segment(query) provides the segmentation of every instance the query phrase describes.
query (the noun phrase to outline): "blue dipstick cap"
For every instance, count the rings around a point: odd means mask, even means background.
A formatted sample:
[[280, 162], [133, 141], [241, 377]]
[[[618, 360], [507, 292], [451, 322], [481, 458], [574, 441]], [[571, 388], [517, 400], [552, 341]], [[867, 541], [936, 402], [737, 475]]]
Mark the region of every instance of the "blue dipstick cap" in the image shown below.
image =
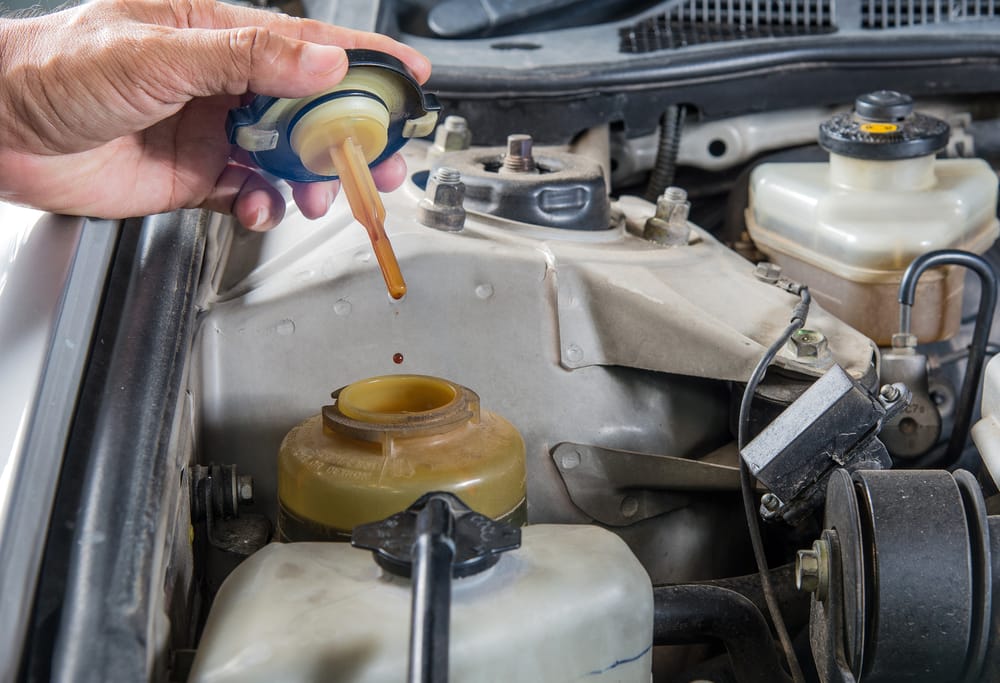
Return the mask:
[[375, 102], [386, 111], [386, 141], [384, 149], [369, 154], [371, 167], [397, 152], [411, 138], [423, 137], [432, 133], [436, 124], [440, 105], [434, 95], [423, 91], [419, 84], [403, 63], [391, 55], [373, 50], [353, 49], [347, 51], [349, 69], [343, 81], [332, 89], [310, 97], [294, 99], [256, 96], [250, 104], [229, 111], [226, 124], [227, 136], [230, 142], [248, 151], [255, 162], [264, 170], [278, 177], [299, 182], [313, 182], [337, 179], [337, 174], [320, 174], [309, 170], [293, 147], [293, 132], [307, 115], [341, 98], [354, 98], [352, 102]]

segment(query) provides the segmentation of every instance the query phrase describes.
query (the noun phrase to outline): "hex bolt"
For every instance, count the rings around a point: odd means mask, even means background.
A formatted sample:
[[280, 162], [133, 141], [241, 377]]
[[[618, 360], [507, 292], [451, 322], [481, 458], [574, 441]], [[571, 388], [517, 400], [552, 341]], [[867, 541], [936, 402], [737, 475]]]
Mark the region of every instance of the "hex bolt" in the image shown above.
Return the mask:
[[452, 115], [446, 117], [444, 121], [436, 130], [433, 145], [428, 149], [427, 158], [433, 161], [447, 152], [458, 151], [469, 149], [471, 142], [471, 132], [466, 119], [460, 116]]
[[513, 173], [534, 173], [538, 171], [532, 152], [533, 143], [532, 136], [525, 134], [512, 134], [507, 137], [507, 151], [503, 159], [502, 171]]
[[239, 475], [237, 482], [238, 503], [242, 505], [252, 504], [254, 501], [254, 486], [252, 477], [249, 475]]
[[447, 167], [441, 167], [428, 179], [425, 196], [418, 204], [418, 221], [426, 226], [445, 231], [458, 231], [463, 228], [466, 214], [463, 204], [465, 195], [465, 185], [461, 181], [461, 174], [458, 170]]
[[825, 540], [819, 539], [813, 543], [812, 549], [797, 551], [795, 566], [795, 576], [796, 586], [799, 590], [815, 594], [818, 600], [824, 601], [828, 595], [830, 569], [829, 546]]
[[892, 384], [886, 384], [881, 387], [879, 394], [884, 401], [891, 403], [899, 399], [901, 393], [899, 389]]
[[808, 360], [816, 360], [821, 358], [828, 353], [828, 343], [826, 337], [820, 332], [813, 330], [803, 328], [796, 331], [789, 340], [788, 345], [798, 359]]
[[782, 269], [778, 264], [767, 262], [757, 262], [753, 275], [759, 280], [766, 283], [771, 284], [777, 283], [781, 276]]

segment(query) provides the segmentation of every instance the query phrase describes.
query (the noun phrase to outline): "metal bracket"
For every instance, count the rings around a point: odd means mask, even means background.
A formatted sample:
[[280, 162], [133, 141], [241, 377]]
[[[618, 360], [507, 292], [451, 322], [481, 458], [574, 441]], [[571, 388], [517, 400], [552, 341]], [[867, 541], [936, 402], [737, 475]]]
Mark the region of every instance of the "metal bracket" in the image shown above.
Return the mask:
[[552, 456], [574, 504], [597, 521], [612, 526], [625, 526], [688, 505], [692, 497], [677, 492], [708, 491], [737, 491], [739, 487], [739, 473], [737, 467], [684, 458], [611, 449], [596, 446], [565, 442], [552, 449]]

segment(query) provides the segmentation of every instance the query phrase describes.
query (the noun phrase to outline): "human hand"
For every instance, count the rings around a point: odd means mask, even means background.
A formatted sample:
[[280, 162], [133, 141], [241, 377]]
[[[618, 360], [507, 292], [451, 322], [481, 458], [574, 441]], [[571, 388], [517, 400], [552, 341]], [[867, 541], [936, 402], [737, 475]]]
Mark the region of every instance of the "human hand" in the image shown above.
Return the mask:
[[[235, 155], [224, 133], [226, 115], [248, 92], [291, 98], [312, 95], [337, 84], [347, 72], [346, 48], [367, 48], [390, 53], [403, 61], [421, 83], [430, 75], [430, 64], [420, 53], [387, 37], [208, 0], [97, 0], [82, 6], [35, 18], [0, 19], [0, 198], [54, 212], [110, 218], [139, 216], [186, 207], [203, 207], [235, 215], [246, 228], [266, 230], [280, 222], [286, 205], [277, 189], [259, 174], [245, 155]], [[293, 185], [293, 196], [303, 214], [312, 219], [325, 214], [340, 187], [337, 181]], [[397, 154], [372, 170], [377, 186], [384, 192], [398, 187], [405, 175], [405, 164]]]

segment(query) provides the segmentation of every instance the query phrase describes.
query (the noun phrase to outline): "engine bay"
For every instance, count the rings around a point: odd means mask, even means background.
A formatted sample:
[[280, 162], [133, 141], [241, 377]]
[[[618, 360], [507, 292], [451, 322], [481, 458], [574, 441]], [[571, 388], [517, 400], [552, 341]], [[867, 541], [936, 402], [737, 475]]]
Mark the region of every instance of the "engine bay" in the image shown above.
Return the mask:
[[[690, 682], [1000, 681], [1000, 610], [991, 600], [1000, 578], [1000, 369], [995, 332], [1000, 106], [980, 85], [997, 70], [993, 3], [488, 2], [475, 12], [456, 0], [359, 4], [303, 0], [276, 4], [282, 11], [394, 35], [429, 55], [436, 69], [425, 89], [441, 101], [436, 126], [401, 147], [409, 173], [402, 187], [383, 196], [386, 232], [406, 283], [405, 297], [388, 296], [368, 235], [342, 197], [321, 220], [305, 219], [290, 200], [281, 226], [263, 234], [241, 229], [232, 218], [192, 209], [124, 224], [82, 395], [92, 399], [76, 422], [56, 502], [22, 675], [25, 680], [302, 681], [585, 680]], [[94, 538], [114, 538], [116, 548], [87, 549]]]

